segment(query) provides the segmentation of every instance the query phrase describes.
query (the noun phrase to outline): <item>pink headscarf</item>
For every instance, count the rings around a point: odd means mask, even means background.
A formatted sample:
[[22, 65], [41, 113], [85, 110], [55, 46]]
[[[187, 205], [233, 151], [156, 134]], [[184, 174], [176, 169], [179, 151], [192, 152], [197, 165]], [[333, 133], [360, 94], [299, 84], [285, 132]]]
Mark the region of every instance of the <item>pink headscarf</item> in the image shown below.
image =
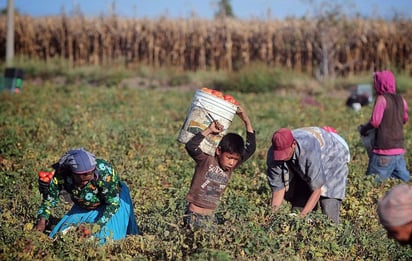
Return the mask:
[[392, 94], [396, 92], [396, 87], [395, 78], [392, 72], [388, 70], [384, 70], [386, 71], [376, 72], [373, 74], [374, 82], [374, 87], [377, 94], [380, 95], [387, 93], [392, 93]]
[[378, 213], [381, 224], [385, 227], [391, 227], [404, 225], [412, 221], [412, 186], [405, 184], [401, 184], [396, 186], [389, 190], [383, 198], [378, 201]]

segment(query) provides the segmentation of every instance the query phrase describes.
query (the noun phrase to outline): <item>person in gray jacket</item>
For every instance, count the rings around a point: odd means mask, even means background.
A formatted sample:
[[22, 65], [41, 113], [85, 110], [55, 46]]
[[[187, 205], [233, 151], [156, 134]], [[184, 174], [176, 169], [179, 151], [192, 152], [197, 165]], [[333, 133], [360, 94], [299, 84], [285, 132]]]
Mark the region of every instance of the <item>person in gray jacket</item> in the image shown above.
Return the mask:
[[267, 179], [272, 191], [271, 207], [275, 211], [277, 211], [284, 199], [292, 203], [292, 208], [300, 211], [300, 216], [305, 216], [317, 207], [319, 201], [321, 209], [334, 223], [339, 223], [339, 219], [341, 203], [345, 196], [345, 190], [347, 182], [347, 178], [349, 170], [347, 164], [350, 159], [349, 147], [343, 138], [337, 134], [333, 128], [308, 127], [293, 130], [282, 128], [273, 133], [272, 140], [272, 144], [267, 153]]

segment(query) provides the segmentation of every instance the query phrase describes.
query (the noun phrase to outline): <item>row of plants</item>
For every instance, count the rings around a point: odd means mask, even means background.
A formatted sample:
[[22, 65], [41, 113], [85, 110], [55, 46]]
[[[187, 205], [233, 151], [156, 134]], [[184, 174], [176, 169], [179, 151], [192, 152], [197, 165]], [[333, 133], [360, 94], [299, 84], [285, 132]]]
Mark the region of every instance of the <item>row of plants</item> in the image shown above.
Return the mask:
[[[32, 77], [26, 79], [21, 94], [0, 93], [0, 244], [0, 259], [9, 260], [188, 260], [411, 260], [412, 251], [387, 238], [385, 230], [379, 224], [376, 213], [376, 202], [388, 189], [399, 182], [393, 179], [378, 185], [364, 174], [367, 164], [367, 156], [357, 132], [357, 126], [369, 118], [372, 107], [365, 107], [357, 113], [345, 106], [345, 97], [321, 90], [310, 97], [318, 103], [307, 104], [298, 88], [286, 89], [284, 94], [271, 91], [263, 93], [247, 93], [231, 90], [227, 91], [247, 110], [257, 134], [257, 152], [234, 175], [217, 211], [221, 223], [212, 231], [188, 231], [182, 228], [182, 217], [186, 206], [185, 197], [190, 185], [194, 164], [180, 143], [176, 140], [195, 90], [182, 91], [174, 88], [142, 88], [138, 84], [133, 86], [107, 85], [90, 85], [83, 81], [66, 82]], [[130, 188], [138, 222], [143, 235], [133, 236], [101, 247], [70, 233], [52, 240], [46, 235], [32, 230], [41, 197], [37, 187], [38, 171], [47, 170], [67, 149], [82, 146], [113, 163]], [[300, 219], [290, 215], [289, 205], [285, 203], [278, 214], [269, 212], [270, 189], [267, 184], [265, 170], [266, 152], [270, 145], [270, 137], [275, 129], [282, 127], [314, 126], [333, 126], [348, 142], [351, 150], [350, 175], [339, 225], [333, 225], [319, 212], [312, 213], [308, 219]], [[243, 123], [235, 116], [229, 130], [245, 135]], [[71, 206], [61, 203], [55, 210], [54, 216], [59, 219]], [[411, 147], [412, 135], [407, 124], [405, 141], [407, 148]], [[406, 160], [411, 163], [411, 152], [407, 151]]]
[[[263, 93], [287, 89], [302, 93], [320, 94], [345, 89], [352, 85], [363, 83], [371, 83], [372, 77], [370, 73], [349, 77], [341, 77], [326, 79], [320, 84], [310, 75], [279, 67], [269, 67], [262, 63], [253, 63], [236, 72], [199, 70], [195, 72], [183, 71], [173, 67], [162, 67], [158, 68], [142, 65], [126, 68], [122, 66], [92, 66], [72, 67], [65, 59], [54, 59], [44, 62], [22, 56], [17, 56], [14, 61], [14, 67], [20, 68], [24, 73], [24, 79], [38, 82], [47, 79], [57, 84], [70, 85], [85, 85], [111, 87], [115, 86], [132, 87], [143, 85], [150, 88], [165, 87], [194, 86], [204, 86], [224, 91], [248, 93]], [[405, 94], [410, 87], [410, 74], [406, 71], [400, 71], [395, 68], [389, 68], [395, 73], [397, 82], [397, 90]], [[137, 79], [132, 84], [124, 79]], [[5, 65], [1, 64], [0, 69], [5, 71]]]

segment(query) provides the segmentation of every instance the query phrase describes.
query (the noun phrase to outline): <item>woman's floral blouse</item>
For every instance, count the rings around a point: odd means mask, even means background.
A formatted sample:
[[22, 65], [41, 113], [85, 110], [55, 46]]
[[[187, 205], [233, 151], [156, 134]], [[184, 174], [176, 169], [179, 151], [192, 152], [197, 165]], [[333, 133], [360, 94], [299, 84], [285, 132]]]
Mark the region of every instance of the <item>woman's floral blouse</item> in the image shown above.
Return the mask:
[[57, 170], [50, 184], [47, 197], [43, 200], [38, 212], [38, 218], [44, 217], [47, 221], [50, 216], [52, 208], [56, 207], [60, 200], [59, 196], [62, 189], [65, 189], [71, 196], [72, 201], [77, 205], [85, 209], [95, 209], [101, 205], [105, 205], [105, 209], [102, 216], [96, 223], [97, 225], [104, 226], [116, 212], [120, 205], [120, 198], [119, 194], [120, 190], [120, 180], [118, 175], [112, 165], [101, 159], [96, 159], [96, 163], [95, 178], [87, 183], [87, 185], [81, 189], [75, 187], [70, 173], [59, 171]]

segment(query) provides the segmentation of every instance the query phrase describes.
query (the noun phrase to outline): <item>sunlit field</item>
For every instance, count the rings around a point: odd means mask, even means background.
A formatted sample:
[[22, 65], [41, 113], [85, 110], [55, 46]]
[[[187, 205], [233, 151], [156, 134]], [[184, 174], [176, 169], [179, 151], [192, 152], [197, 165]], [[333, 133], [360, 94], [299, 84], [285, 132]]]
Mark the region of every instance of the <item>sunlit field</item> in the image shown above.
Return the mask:
[[[356, 127], [368, 120], [372, 107], [364, 107], [359, 113], [345, 107], [345, 95], [326, 92], [309, 97], [295, 90], [254, 94], [230, 92], [248, 112], [257, 134], [257, 152], [235, 172], [217, 210], [220, 223], [216, 230], [191, 232], [182, 228], [182, 217], [186, 205], [185, 196], [188, 191], [194, 167], [194, 163], [177, 139], [195, 90], [182, 90], [146, 88], [140, 86], [116, 87], [63, 84], [53, 81], [36, 82], [27, 80], [21, 93], [15, 94], [0, 92], [0, 252], [1, 260], [260, 260], [412, 260], [412, 250], [408, 247], [401, 247], [395, 241], [387, 239], [385, 230], [379, 224], [376, 212], [376, 201], [391, 187], [400, 181], [391, 180], [379, 185], [364, 174], [367, 166], [367, 157]], [[121, 176], [129, 185], [139, 226], [143, 234], [97, 247], [94, 242], [70, 233], [52, 240], [46, 234], [32, 231], [41, 197], [37, 187], [37, 171], [48, 169], [67, 149], [83, 147], [114, 164]], [[324, 216], [317, 212], [304, 219], [289, 215], [289, 205], [285, 203], [277, 214], [271, 213], [268, 206], [271, 192], [266, 180], [266, 154], [273, 131], [281, 127], [326, 126], [333, 126], [348, 142], [351, 152], [349, 182], [341, 213], [341, 224], [333, 225]], [[408, 123], [405, 129], [408, 164], [412, 161], [412, 133]], [[229, 130], [245, 136], [243, 123], [235, 116]], [[54, 213], [54, 217], [60, 218], [71, 206], [61, 203]]]

